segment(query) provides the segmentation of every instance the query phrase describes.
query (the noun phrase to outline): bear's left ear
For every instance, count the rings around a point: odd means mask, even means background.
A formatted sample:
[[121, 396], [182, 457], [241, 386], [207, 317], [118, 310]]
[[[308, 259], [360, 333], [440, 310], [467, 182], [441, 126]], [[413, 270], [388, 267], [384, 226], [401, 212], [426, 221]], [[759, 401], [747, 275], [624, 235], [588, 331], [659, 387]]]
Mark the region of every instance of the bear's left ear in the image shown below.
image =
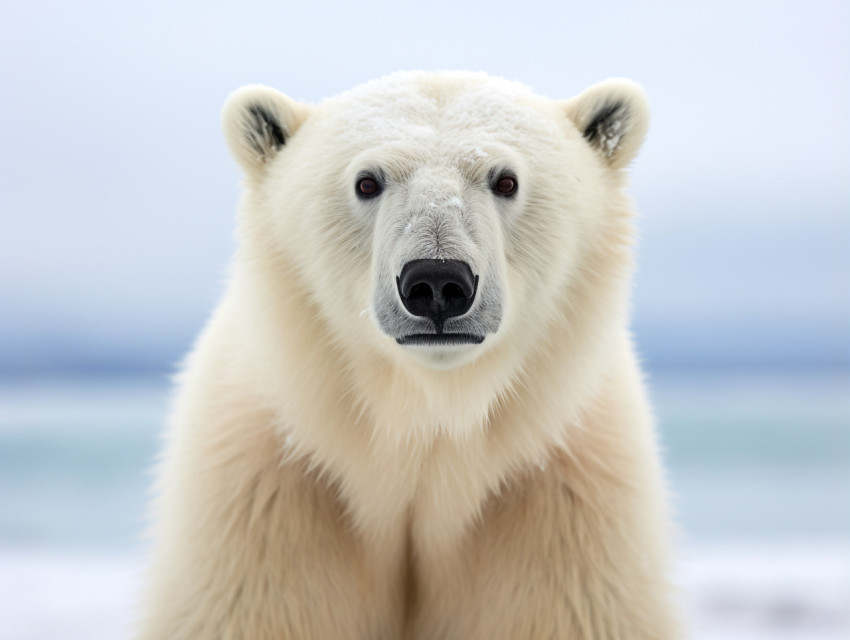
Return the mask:
[[259, 174], [262, 167], [280, 151], [309, 115], [310, 108], [289, 98], [277, 90], [260, 85], [250, 85], [241, 88], [231, 94], [224, 105], [221, 116], [223, 129], [228, 146], [234, 158], [249, 176]]
[[646, 135], [649, 125], [649, 111], [648, 102], [642, 88], [634, 82], [623, 79], [609, 79], [591, 87], [576, 97], [563, 102], [563, 106], [568, 116], [591, 146], [602, 156], [607, 165], [613, 169], [619, 169], [626, 166], [636, 155]]

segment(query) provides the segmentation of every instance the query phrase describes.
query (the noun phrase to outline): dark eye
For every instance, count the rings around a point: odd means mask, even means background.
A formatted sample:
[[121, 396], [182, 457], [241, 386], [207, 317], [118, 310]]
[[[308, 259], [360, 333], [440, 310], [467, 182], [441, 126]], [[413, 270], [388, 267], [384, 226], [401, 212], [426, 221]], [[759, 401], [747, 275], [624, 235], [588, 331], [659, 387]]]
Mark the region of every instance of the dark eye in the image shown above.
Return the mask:
[[359, 198], [369, 199], [375, 197], [381, 193], [381, 187], [377, 179], [371, 176], [361, 176], [358, 180], [356, 186], [356, 192]]
[[494, 192], [501, 196], [512, 196], [516, 193], [518, 186], [516, 178], [512, 175], [508, 174], [500, 174], [492, 184], [492, 188]]

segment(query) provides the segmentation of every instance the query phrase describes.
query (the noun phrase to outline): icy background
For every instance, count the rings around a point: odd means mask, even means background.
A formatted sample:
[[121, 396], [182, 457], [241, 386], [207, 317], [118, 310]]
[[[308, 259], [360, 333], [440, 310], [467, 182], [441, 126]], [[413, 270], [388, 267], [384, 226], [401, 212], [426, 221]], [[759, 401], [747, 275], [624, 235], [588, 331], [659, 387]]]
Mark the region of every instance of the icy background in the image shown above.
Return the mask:
[[408, 3], [247, 2], [33, 2], [0, 2], [0, 301], [0, 372], [157, 370], [179, 357], [218, 296], [230, 253], [239, 177], [219, 131], [219, 110], [231, 90], [248, 83], [270, 84], [296, 99], [315, 102], [395, 69], [479, 69], [523, 82], [550, 98], [568, 98], [608, 76], [630, 77], [644, 85], [652, 105], [652, 127], [634, 168], [632, 192], [642, 213], [634, 322], [643, 351], [652, 364], [699, 366], [837, 366], [850, 361], [850, 215], [850, 4], [843, 1], [571, 2], [530, 0], [517, 5], [488, 1]]
[[147, 543], [141, 538], [149, 474], [167, 404], [167, 377], [218, 298], [229, 257], [239, 178], [219, 133], [218, 112], [228, 93], [244, 83], [263, 82], [305, 101], [314, 101], [398, 68], [469, 68], [517, 79], [554, 98], [569, 97], [607, 76], [629, 76], [645, 86], [654, 111], [651, 132], [634, 168], [632, 190], [642, 214], [633, 326], [651, 379], [681, 535], [677, 545], [677, 578], [695, 640], [834, 639], [850, 637], [850, 121], [850, 5], [843, 1], [661, 2], [388, 2], [44, 2], [0, 2], [0, 448], [0, 640], [90, 640], [127, 638]]

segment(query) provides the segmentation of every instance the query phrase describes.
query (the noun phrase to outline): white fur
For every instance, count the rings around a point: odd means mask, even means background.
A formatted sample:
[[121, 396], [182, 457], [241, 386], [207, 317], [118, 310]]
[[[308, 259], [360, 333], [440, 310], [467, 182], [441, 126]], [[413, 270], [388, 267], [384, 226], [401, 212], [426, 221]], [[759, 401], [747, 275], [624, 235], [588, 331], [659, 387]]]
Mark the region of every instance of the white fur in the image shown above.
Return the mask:
[[[544, 100], [517, 84], [472, 73], [406, 73], [387, 76], [312, 107], [298, 104], [269, 89], [251, 86], [232, 95], [222, 115], [228, 144], [247, 176], [239, 214], [239, 247], [227, 293], [185, 364], [162, 470], [155, 533], [157, 544], [140, 638], [402, 638], [419, 639], [522, 638], [675, 638], [666, 578], [667, 524], [653, 426], [627, 330], [632, 206], [625, 194], [622, 168], [635, 156], [648, 126], [646, 102], [637, 86], [611, 80], [568, 102]], [[374, 291], [422, 244], [414, 229], [437, 221], [446, 234], [439, 250], [467, 257], [500, 293], [502, 321], [481, 345], [436, 348], [400, 346], [378, 326]], [[287, 135], [284, 146], [259, 153], [245, 142], [245, 110], [259, 100], [271, 110]], [[597, 104], [614, 95], [628, 110], [616, 140], [593, 146], [581, 135]], [[376, 200], [360, 201], [353, 190], [358, 171], [378, 164], [392, 175], [392, 185]], [[491, 167], [505, 165], [515, 170], [520, 187], [515, 199], [497, 199], [479, 179]]]

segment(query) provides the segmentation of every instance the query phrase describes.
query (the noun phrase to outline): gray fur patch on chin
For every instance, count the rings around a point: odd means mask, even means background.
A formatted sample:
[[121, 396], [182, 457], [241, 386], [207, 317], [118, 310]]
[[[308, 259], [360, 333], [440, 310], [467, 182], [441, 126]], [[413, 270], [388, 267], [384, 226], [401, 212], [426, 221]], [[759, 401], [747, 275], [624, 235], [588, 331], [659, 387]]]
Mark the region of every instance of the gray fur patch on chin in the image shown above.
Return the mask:
[[629, 114], [628, 109], [623, 102], [605, 103], [598, 109], [590, 122], [585, 128], [583, 134], [590, 144], [597, 148], [608, 158], [612, 157], [618, 149], [626, 132]]

